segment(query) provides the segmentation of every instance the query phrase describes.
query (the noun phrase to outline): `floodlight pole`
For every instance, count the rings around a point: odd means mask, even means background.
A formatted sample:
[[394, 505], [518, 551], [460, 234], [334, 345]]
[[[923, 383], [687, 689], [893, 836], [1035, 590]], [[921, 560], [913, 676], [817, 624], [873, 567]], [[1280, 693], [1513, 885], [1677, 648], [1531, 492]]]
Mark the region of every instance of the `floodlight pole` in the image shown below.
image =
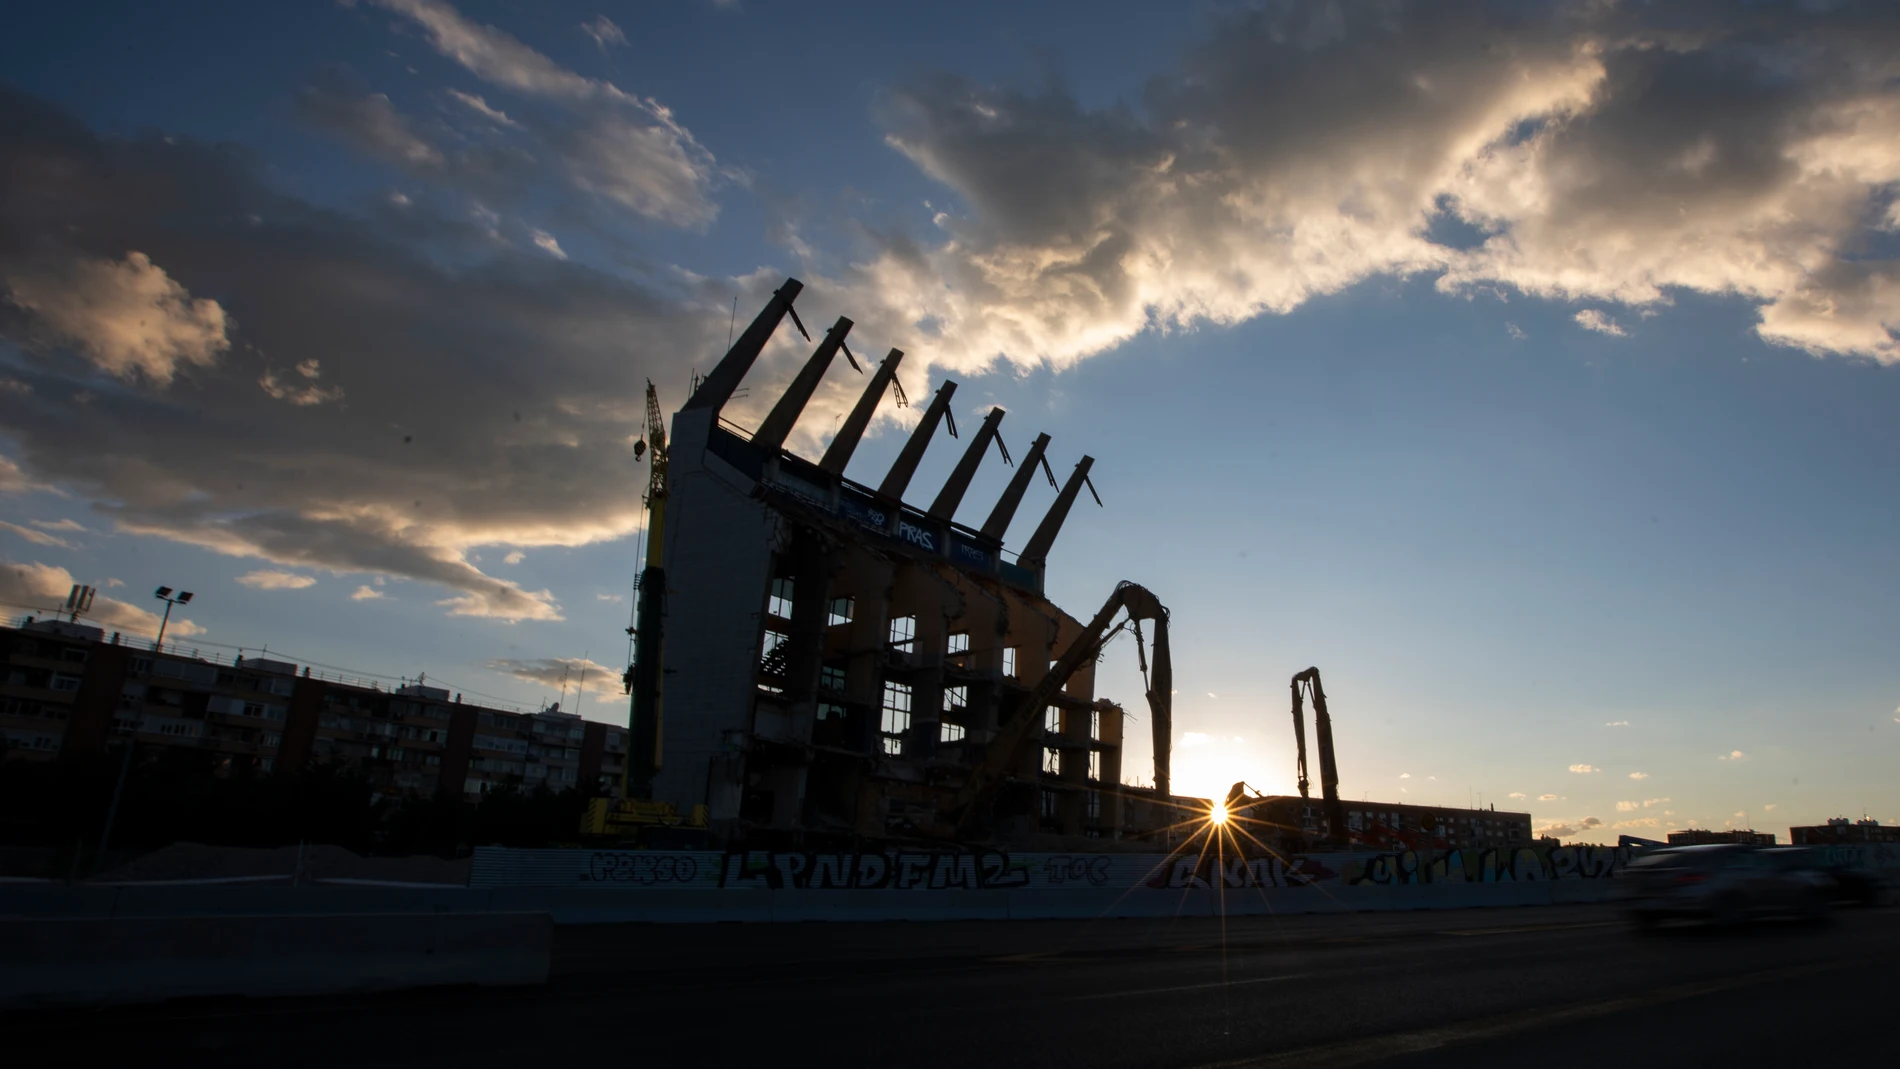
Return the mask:
[[167, 597], [163, 599], [167, 605], [161, 622], [161, 626], [156, 643], [157, 647], [162, 650], [163, 639], [169, 619], [169, 615], [174, 603], [172, 598]]

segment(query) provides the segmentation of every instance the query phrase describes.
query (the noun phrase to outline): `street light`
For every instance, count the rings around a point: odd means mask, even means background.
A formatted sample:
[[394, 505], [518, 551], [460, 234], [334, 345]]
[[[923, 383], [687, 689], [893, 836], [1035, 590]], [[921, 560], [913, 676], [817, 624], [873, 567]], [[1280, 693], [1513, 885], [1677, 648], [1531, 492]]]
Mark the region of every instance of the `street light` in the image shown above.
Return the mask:
[[[141, 716], [135, 712], [132, 728], [125, 739], [122, 763], [109, 806], [97, 854], [94, 860], [94, 870], [104, 863], [121, 798], [131, 763]], [[193, 596], [192, 592], [180, 592], [175, 595], [172, 587], [160, 585], [155, 592], [155, 597], [166, 602], [167, 606], [154, 649], [162, 653], [162, 642], [172, 606], [190, 603]]]
[[155, 592], [155, 597], [166, 602], [167, 605], [158, 635], [157, 642], [158, 647], [162, 648], [163, 637], [168, 624], [170, 611], [174, 605], [181, 605], [189, 603], [193, 596], [192, 592], [181, 592], [173, 597], [173, 588], [166, 586], [159, 586]]

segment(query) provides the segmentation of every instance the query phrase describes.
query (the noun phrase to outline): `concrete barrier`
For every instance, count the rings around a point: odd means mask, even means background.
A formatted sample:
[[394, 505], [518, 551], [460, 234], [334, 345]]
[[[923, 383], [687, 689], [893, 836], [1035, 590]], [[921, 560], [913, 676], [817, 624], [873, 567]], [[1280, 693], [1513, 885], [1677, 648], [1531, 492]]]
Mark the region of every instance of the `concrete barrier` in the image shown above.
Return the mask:
[[117, 1004], [201, 996], [295, 996], [380, 991], [453, 984], [496, 986], [540, 984], [547, 980], [552, 950], [552, 917], [542, 913], [332, 915], [0, 918], [0, 1008]]
[[972, 890], [855, 890], [602, 887], [598, 885], [425, 888], [378, 886], [71, 887], [47, 885], [0, 887], [0, 917], [71, 918], [396, 914], [451, 915], [521, 912], [545, 913], [558, 925], [978, 920], [1296, 914], [1482, 908], [1599, 903], [1614, 900], [1618, 881], [1601, 879], [1419, 884], [1320, 884], [1306, 887], [1150, 888], [1087, 887]]

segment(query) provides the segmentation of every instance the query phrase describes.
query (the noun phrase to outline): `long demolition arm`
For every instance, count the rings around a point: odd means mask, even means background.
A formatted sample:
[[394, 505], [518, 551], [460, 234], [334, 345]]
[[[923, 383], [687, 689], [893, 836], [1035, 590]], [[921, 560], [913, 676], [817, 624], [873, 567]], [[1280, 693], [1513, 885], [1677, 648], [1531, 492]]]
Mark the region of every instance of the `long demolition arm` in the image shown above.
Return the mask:
[[982, 805], [1016, 763], [1042, 709], [1061, 691], [1082, 663], [1096, 657], [1113, 618], [1125, 608], [1131, 620], [1152, 620], [1155, 634], [1153, 671], [1147, 696], [1155, 721], [1158, 789], [1166, 793], [1166, 754], [1171, 732], [1171, 661], [1167, 633], [1168, 611], [1153, 594], [1137, 584], [1121, 582], [1101, 609], [1000, 727], [986, 748], [982, 760], [950, 803], [949, 812], [957, 815], [960, 830], [969, 830], [977, 821]]
[[1344, 844], [1348, 838], [1345, 812], [1340, 796], [1330, 717], [1318, 669], [1310, 667], [1293, 676], [1290, 686], [1292, 695], [1292, 713], [1296, 734], [1298, 762], [1298, 785], [1302, 798], [1310, 796], [1303, 710], [1303, 692], [1311, 692], [1319, 756], [1323, 806], [1329, 826], [1330, 839]]

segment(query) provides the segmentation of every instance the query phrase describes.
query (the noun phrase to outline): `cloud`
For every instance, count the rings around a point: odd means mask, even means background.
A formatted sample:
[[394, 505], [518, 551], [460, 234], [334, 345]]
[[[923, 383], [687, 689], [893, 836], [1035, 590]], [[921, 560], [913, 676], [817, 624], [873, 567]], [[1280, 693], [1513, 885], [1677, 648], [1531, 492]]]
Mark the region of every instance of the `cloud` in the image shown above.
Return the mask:
[[1638, 801], [1619, 801], [1615, 804], [1618, 812], [1627, 812], [1634, 811], [1642, 807]]
[[510, 566], [520, 564], [525, 558], [525, 553], [521, 551], [517, 550], [509, 553], [503, 558], [503, 563]]
[[1207, 692], [1207, 697], [1211, 699], [1218, 699], [1218, 695], [1213, 692]]
[[1548, 801], [1557, 800], [1558, 795], [1546, 793], [1548, 794], [1542, 794], [1538, 796], [1538, 801]]
[[1580, 825], [1585, 828], [1594, 828], [1603, 824], [1603, 821], [1593, 816], [1585, 818]]
[[1403, 779], [1408, 779], [1412, 776], [1408, 773], [1401, 773], [1398, 778]]
[[16, 493], [32, 489], [39, 489], [39, 485], [32, 482], [11, 458], [0, 454], [0, 493]]
[[604, 51], [610, 45], [627, 45], [627, 39], [622, 29], [604, 14], [598, 16], [590, 22], [581, 24], [580, 29], [595, 41], [596, 45]]
[[360, 585], [350, 596], [351, 600], [360, 601], [381, 599], [386, 596], [381, 590], [369, 585]]
[[125, 585], [122, 580], [115, 578], [107, 578], [104, 582], [104, 586], [108, 588], [117, 588]]
[[344, 393], [341, 387], [322, 387], [318, 383], [321, 373], [320, 361], [314, 357], [300, 362], [293, 370], [298, 379], [279, 379], [275, 371], [267, 369], [259, 381], [260, 387], [272, 398], [286, 401], [298, 407], [310, 406], [343, 399]]
[[19, 256], [0, 264], [0, 281], [6, 286], [5, 300], [30, 314], [31, 324], [18, 340], [41, 347], [68, 346], [99, 369], [125, 380], [142, 376], [158, 386], [167, 386], [181, 369], [210, 367], [229, 346], [226, 313], [217, 300], [196, 299], [144, 252], [129, 251], [120, 258]]
[[[24, 564], [0, 558], [0, 604], [50, 611], [62, 603], [77, 580], [65, 568], [37, 563]], [[155, 636], [161, 621], [158, 614], [116, 599], [96, 595], [91, 612], [82, 619], [95, 625], [151, 637]], [[167, 638], [186, 638], [205, 633], [205, 629], [187, 618], [174, 615], [166, 629]]]
[[557, 259], [564, 260], [568, 258], [558, 241], [553, 235], [541, 230], [533, 230], [532, 235], [533, 244]]
[[487, 83], [562, 107], [560, 117], [537, 123], [529, 131], [560, 158], [567, 176], [575, 186], [644, 216], [684, 226], [704, 226], [717, 216], [719, 210], [709, 194], [718, 170], [714, 158], [659, 102], [627, 93], [610, 82], [588, 78], [562, 66], [498, 28], [468, 21], [452, 6], [439, 0], [372, 0], [420, 26], [432, 47]]
[[521, 129], [520, 124], [498, 109], [491, 107], [483, 97], [450, 88], [447, 92], [450, 97], [460, 103], [479, 116], [496, 125], [513, 129]]
[[1179, 745], [1183, 748], [1190, 748], [1205, 745], [1212, 741], [1212, 735], [1200, 732], [1186, 732], [1181, 737]]
[[[625, 470], [644, 418], [640, 386], [647, 378], [682, 389], [696, 354], [719, 350], [734, 290], [745, 307], [761, 306], [782, 276], [771, 271], [716, 281], [666, 272], [658, 282], [630, 280], [484, 238], [459, 219], [432, 215], [422, 202], [354, 218], [276, 192], [246, 154], [181, 138], [103, 139], [40, 101], [0, 87], [0, 279], [33, 281], [0, 306], [0, 341], [22, 346], [9, 373], [21, 388], [0, 389], [0, 421], [9, 435], [8, 484], [50, 486], [94, 506], [118, 532], [165, 538], [281, 568], [395, 576], [441, 586], [448, 611], [506, 621], [560, 619], [554, 594], [489, 575], [469, 559], [482, 547], [578, 546], [632, 535], [645, 520]], [[770, 349], [752, 379], [763, 398], [773, 377], [789, 378], [801, 353], [788, 343]], [[330, 391], [343, 384], [349, 395], [336, 403], [294, 404], [305, 390]], [[189, 409], [164, 384], [189, 370]], [[100, 389], [101, 367], [131, 376]], [[284, 398], [259, 392], [266, 372]]]
[[579, 696], [582, 685], [600, 701], [620, 700], [625, 695], [619, 672], [586, 658], [542, 658], [529, 660], [497, 659], [489, 661], [487, 667], [520, 680], [558, 689], [564, 684]]
[[63, 518], [57, 521], [37, 520], [30, 521], [31, 526], [44, 530], [53, 531], [76, 532], [86, 532], [86, 528], [70, 518]]
[[1523, 800], [1528, 796], [1523, 792], [1513, 792], [1509, 794], [1509, 798], [1516, 800]]
[[1608, 315], [1600, 310], [1595, 308], [1581, 310], [1574, 315], [1573, 320], [1585, 329], [1617, 337], [1627, 336], [1627, 332]]
[[243, 585], [260, 590], [292, 590], [305, 589], [315, 585], [317, 580], [311, 576], [275, 570], [258, 570], [237, 577], [236, 581]]
[[1514, 340], [1521, 341], [1526, 340], [1527, 334], [1513, 322], [1506, 321], [1505, 328], [1508, 335]]
[[1578, 829], [1567, 824], [1554, 824], [1540, 830], [1539, 835], [1560, 838], [1565, 838], [1579, 834]]
[[1617, 727], [1630, 725], [1630, 721], [1626, 720], [1618, 720], [1616, 721], [1607, 722], [1605, 726]]
[[1653, 828], [1661, 826], [1661, 821], [1657, 818], [1637, 818], [1614, 823], [1610, 827], [1617, 829], [1644, 827]]
[[[1141, 334], [1280, 313], [1375, 276], [1428, 276], [1447, 294], [1509, 293], [1654, 311], [1679, 291], [1738, 297], [1758, 309], [1758, 334], [1770, 343], [1900, 362], [1900, 263], [1865, 251], [1900, 176], [1900, 103], [1890, 91], [1900, 26], [1872, 5], [1705, 8], [1691, 30], [1651, 5], [1559, 4], [1510, 9], [1470, 2], [1234, 6], [1148, 86], [1139, 103], [1091, 107], [1056, 84], [1024, 90], [940, 74], [886, 92], [878, 113], [890, 145], [953, 195], [919, 231], [876, 236], [853, 274], [882, 299], [889, 324], [940, 323], [932, 359], [950, 367], [1065, 365]], [[1473, 233], [1470, 241], [1436, 241], [1441, 221]]]
[[1668, 803], [1672, 800], [1667, 797], [1645, 799], [1642, 803], [1642, 807], [1647, 808], [1659, 805]]
[[42, 531], [0, 520], [0, 529], [13, 534], [22, 539], [35, 545], [73, 549], [73, 545], [65, 540]]
[[1580, 763], [1571, 765], [1568, 770], [1573, 773], [1580, 774], [1588, 774], [1602, 771], [1593, 765]]
[[1762, 807], [1764, 811], [1773, 811], [1777, 808], [1777, 804], [1767, 804]]
[[1649, 774], [1645, 772], [1637, 771], [1628, 774], [1628, 778], [1635, 780], [1643, 780], [1649, 778]]
[[344, 77], [329, 73], [318, 84], [306, 87], [298, 97], [298, 115], [309, 123], [336, 136], [361, 153], [414, 171], [427, 172], [438, 169], [446, 162], [442, 151], [417, 133], [384, 93], [354, 93]]
[[1745, 759], [1746, 755], [1741, 750], [1733, 750], [1728, 754], [1719, 756], [1718, 760], [1727, 761], [1740, 761]]
[[612, 603], [618, 603], [623, 601], [623, 596], [618, 594], [603, 593], [599, 593], [595, 595], [597, 601]]

